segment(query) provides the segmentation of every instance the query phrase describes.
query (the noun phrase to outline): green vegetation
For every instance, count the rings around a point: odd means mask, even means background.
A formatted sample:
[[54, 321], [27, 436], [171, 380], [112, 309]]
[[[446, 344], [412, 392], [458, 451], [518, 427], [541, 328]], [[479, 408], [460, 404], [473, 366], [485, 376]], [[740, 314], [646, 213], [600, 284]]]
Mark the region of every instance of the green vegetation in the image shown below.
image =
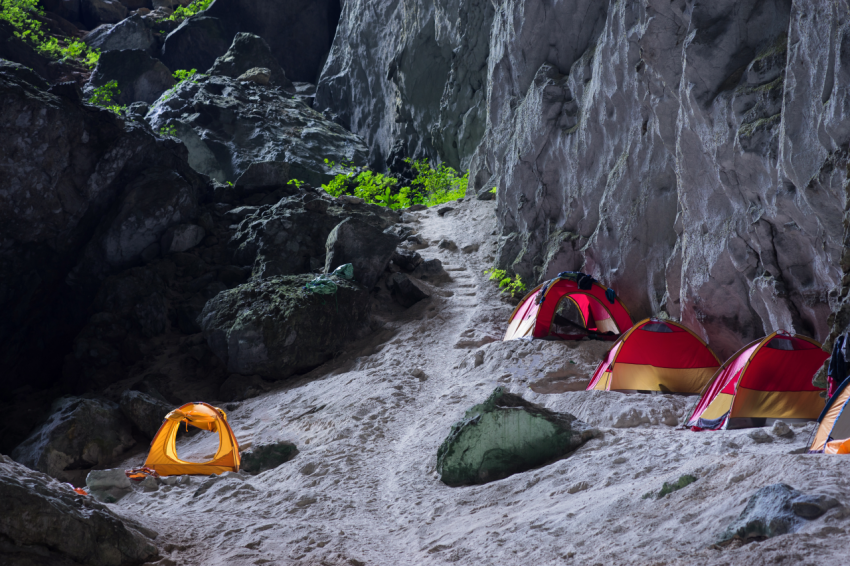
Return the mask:
[[97, 63], [100, 55], [99, 51], [88, 48], [83, 42], [75, 40], [69, 41], [59, 39], [48, 35], [42, 28], [42, 22], [37, 18], [44, 15], [44, 10], [38, 4], [38, 0], [0, 0], [0, 21], [4, 21], [10, 24], [16, 37], [31, 45], [37, 52], [45, 56], [64, 61], [73, 60], [89, 68], [93, 68]]
[[[322, 186], [331, 196], [338, 197], [346, 194], [365, 199], [366, 202], [395, 209], [405, 208], [417, 204], [433, 206], [465, 197], [468, 181], [468, 172], [462, 177], [458, 172], [444, 164], [434, 167], [427, 159], [415, 161], [407, 159], [416, 175], [410, 186], [399, 186], [399, 180], [393, 177], [366, 169], [362, 170], [349, 164], [341, 164], [344, 171]], [[337, 164], [326, 159], [325, 163], [333, 169]]]
[[160, 137], [177, 137], [176, 125], [167, 125], [160, 128], [159, 133]]
[[119, 114], [127, 108], [113, 102], [120, 93], [116, 80], [112, 80], [101, 86], [94, 89], [93, 95], [89, 98], [88, 103], [100, 106]]
[[641, 497], [644, 499], [649, 499], [651, 498], [660, 499], [671, 493], [683, 488], [697, 481], [697, 478], [690, 474], [686, 474], [681, 476], [678, 480], [672, 483], [664, 482], [664, 483], [660, 491], [656, 493], [652, 492], [648, 492]]
[[190, 70], [177, 70], [172, 73], [173, 78], [177, 81], [175, 85], [165, 92], [159, 99], [164, 101], [170, 99], [175, 93], [178, 88], [186, 81], [197, 82], [197, 78], [201, 78], [207, 75], [197, 73], [197, 69], [192, 69]]
[[185, 19], [209, 8], [213, 0], [196, 0], [184, 7], [179, 5], [170, 16], [157, 21], [163, 21], [167, 20], [174, 21], [181, 21]]
[[518, 273], [513, 279], [508, 275], [506, 270], [498, 269], [494, 267], [484, 271], [484, 275], [489, 275], [489, 280], [497, 281], [502, 293], [510, 293], [511, 297], [522, 297], [528, 289]]

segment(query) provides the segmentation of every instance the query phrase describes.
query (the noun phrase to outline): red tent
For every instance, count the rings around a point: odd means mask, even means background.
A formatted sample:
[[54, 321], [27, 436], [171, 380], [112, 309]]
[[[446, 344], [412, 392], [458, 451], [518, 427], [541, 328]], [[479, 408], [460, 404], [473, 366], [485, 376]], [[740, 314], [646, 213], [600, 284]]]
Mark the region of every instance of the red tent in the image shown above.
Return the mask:
[[586, 390], [641, 391], [661, 391], [669, 393], [700, 394], [720, 365], [720, 361], [707, 345], [689, 329], [680, 323], [649, 318], [638, 323], [618, 339], [596, 370]]
[[817, 420], [826, 402], [820, 395], [821, 390], [812, 385], [812, 377], [829, 356], [821, 348], [819, 343], [809, 338], [780, 330], [746, 346], [726, 362], [715, 375], [698, 402], [687, 424], [697, 430], [706, 429], [713, 430], [764, 426], [766, 419], [801, 420]]
[[525, 296], [512, 314], [504, 340], [524, 338], [554, 338], [568, 340], [580, 339], [586, 336], [597, 337], [613, 340], [632, 326], [632, 320], [627, 310], [612, 291], [586, 275], [580, 273], [564, 272], [554, 279], [538, 286]]

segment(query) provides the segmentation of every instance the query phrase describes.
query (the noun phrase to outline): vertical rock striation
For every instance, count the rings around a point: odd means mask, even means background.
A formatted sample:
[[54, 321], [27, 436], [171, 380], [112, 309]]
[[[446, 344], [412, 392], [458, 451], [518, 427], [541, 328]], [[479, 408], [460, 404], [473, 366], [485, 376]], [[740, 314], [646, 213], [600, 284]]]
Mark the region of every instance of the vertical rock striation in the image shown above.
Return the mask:
[[479, 192], [498, 186], [498, 216], [502, 239], [496, 263], [536, 282], [564, 270], [582, 270], [615, 287], [636, 318], [663, 312], [696, 328], [722, 355], [731, 353], [744, 342], [780, 327], [824, 339], [842, 272], [840, 267], [850, 134], [848, 79], [850, 44], [850, 6], [846, 0], [792, 0], [599, 2], [588, 0], [525, 0], [477, 1], [353, 0], [345, 5], [336, 38], [318, 86], [316, 105], [365, 138], [374, 164], [389, 163], [399, 155], [428, 156], [471, 169], [472, 188]]

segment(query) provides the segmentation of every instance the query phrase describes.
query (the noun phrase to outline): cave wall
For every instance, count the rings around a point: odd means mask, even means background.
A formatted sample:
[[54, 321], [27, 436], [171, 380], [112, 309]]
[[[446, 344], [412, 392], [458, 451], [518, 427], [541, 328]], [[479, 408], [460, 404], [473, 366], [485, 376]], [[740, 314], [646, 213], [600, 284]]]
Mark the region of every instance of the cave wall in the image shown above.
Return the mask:
[[364, 137], [378, 166], [395, 152], [437, 158], [471, 170], [472, 190], [498, 189], [498, 219], [502, 241], [496, 264], [534, 283], [564, 270], [584, 270], [617, 290], [636, 318], [665, 314], [691, 325], [723, 355], [779, 327], [824, 339], [840, 282], [850, 123], [850, 7], [846, 0], [680, 0], [608, 1], [580, 0], [420, 1], [354, 0], [345, 3], [338, 33], [320, 81], [316, 105]]

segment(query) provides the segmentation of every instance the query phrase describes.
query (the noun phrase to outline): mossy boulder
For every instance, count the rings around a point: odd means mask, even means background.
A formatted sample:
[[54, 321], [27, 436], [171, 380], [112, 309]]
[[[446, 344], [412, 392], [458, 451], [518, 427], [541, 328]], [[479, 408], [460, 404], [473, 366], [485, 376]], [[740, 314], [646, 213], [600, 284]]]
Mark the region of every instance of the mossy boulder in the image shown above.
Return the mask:
[[438, 450], [437, 470], [446, 485], [455, 486], [485, 483], [507, 477], [513, 474], [528, 470], [564, 456], [600, 433], [568, 413], [557, 413], [531, 403], [498, 387], [483, 404], [474, 406], [465, 413], [464, 419], [453, 425], [450, 433]]
[[258, 375], [267, 379], [277, 380], [308, 371], [327, 361], [342, 350], [347, 343], [368, 333], [369, 301], [368, 293], [356, 283], [333, 277], [333, 281], [338, 286], [336, 294], [325, 295], [312, 293], [304, 287], [315, 276], [309, 275], [294, 275], [255, 280], [220, 293], [206, 304], [199, 318], [207, 342], [214, 353], [227, 365], [228, 371], [242, 375]]

